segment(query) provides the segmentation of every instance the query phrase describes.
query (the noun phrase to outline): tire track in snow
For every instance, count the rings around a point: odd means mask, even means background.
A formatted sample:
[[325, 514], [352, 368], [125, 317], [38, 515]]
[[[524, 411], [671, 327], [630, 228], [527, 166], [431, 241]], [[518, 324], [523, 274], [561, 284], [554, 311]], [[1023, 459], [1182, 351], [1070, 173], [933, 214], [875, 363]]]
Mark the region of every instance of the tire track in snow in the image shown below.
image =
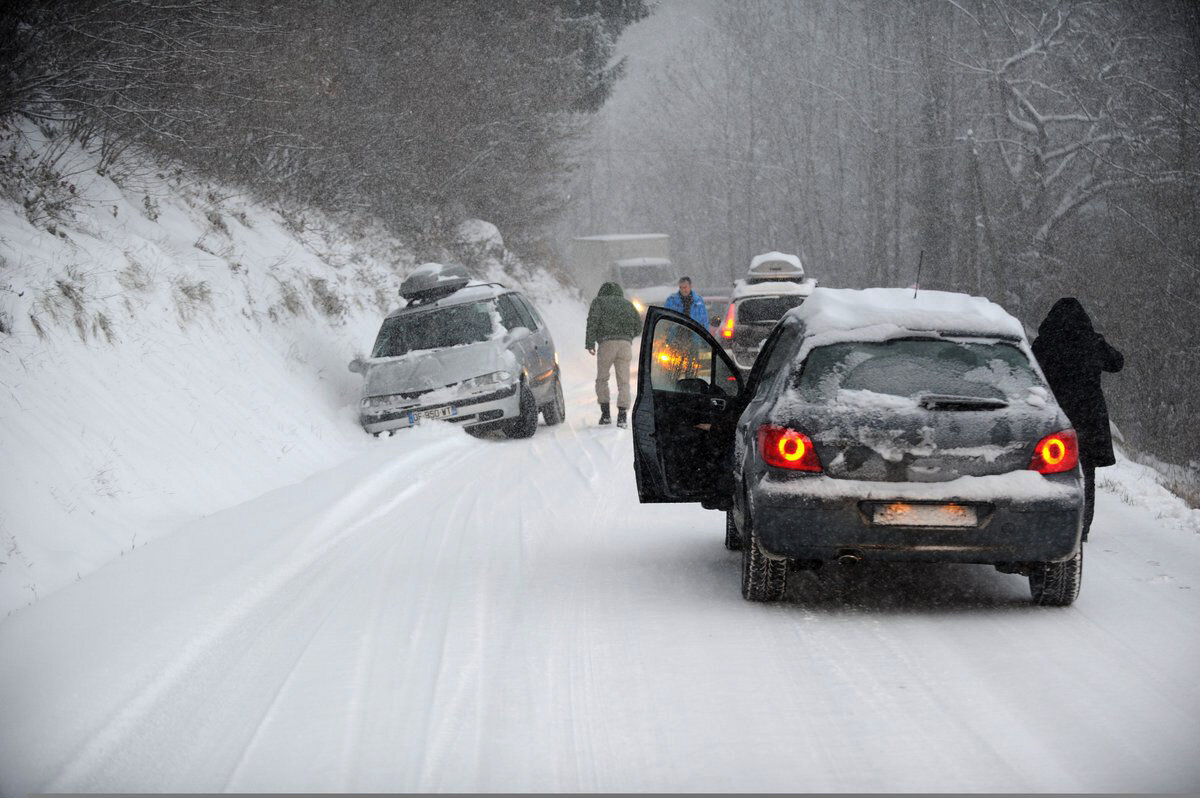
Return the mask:
[[370, 500], [386, 492], [399, 474], [456, 447], [457, 441], [449, 440], [431, 444], [412, 456], [394, 461], [353, 494], [345, 504], [340, 503], [319, 518], [304, 538], [308, 551], [275, 568], [245, 590], [236, 602], [225, 609], [216, 619], [189, 641], [180, 653], [72, 755], [43, 791], [50, 792], [70, 792], [72, 784], [88, 784], [87, 774], [102, 768], [105, 762], [122, 749], [125, 738], [138, 733], [155, 713], [155, 708], [195, 670], [204, 667], [209, 654], [247, 622], [256, 609], [297, 581], [334, 550], [351, 539], [359, 529], [390, 514], [420, 487], [419, 483], [408, 486], [355, 519], [355, 514], [371, 504]]

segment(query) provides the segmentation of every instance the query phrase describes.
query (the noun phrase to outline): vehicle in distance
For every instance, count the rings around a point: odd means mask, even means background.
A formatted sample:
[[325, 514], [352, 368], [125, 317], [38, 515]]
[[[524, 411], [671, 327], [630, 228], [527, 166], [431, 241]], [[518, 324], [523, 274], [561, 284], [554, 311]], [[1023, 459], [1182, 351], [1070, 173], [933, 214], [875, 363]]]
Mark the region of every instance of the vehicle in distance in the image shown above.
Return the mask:
[[440, 419], [465, 426], [470, 432], [500, 431], [511, 437], [530, 437], [536, 432], [539, 411], [549, 426], [565, 419], [565, 407], [555, 347], [549, 330], [533, 305], [520, 293], [498, 284], [472, 281], [462, 267], [427, 262], [410, 274], [399, 289], [406, 305], [390, 313], [382, 323], [369, 358], [354, 358], [348, 368], [364, 376], [359, 412], [360, 423], [369, 434], [409, 427], [427, 419]]
[[728, 309], [723, 315], [720, 338], [740, 369], [749, 371], [763, 343], [775, 325], [787, 311], [802, 304], [817, 286], [817, 280], [806, 278], [799, 257], [775, 251], [755, 256], [745, 278], [735, 281]]
[[660, 305], [676, 290], [678, 277], [670, 257], [668, 234], [612, 234], [578, 237], [571, 241], [569, 267], [587, 297], [594, 296], [603, 282], [614, 282], [620, 285], [626, 298], [631, 301], [642, 316], [649, 305]]
[[1082, 571], [1081, 531], [1083, 492], [1075, 433], [1045, 382], [1019, 322], [989, 300], [959, 294], [901, 289], [816, 289], [803, 305], [786, 313], [769, 337], [749, 374], [744, 375], [705, 328], [670, 310], [651, 308], [645, 321], [633, 418], [636, 485], [642, 502], [694, 502], [726, 512], [726, 546], [742, 551], [742, 592], [749, 601], [777, 600], [783, 596], [789, 572], [834, 561], [847, 564], [867, 560], [983, 563], [1027, 576], [1035, 603], [1067, 606], [1078, 596]]

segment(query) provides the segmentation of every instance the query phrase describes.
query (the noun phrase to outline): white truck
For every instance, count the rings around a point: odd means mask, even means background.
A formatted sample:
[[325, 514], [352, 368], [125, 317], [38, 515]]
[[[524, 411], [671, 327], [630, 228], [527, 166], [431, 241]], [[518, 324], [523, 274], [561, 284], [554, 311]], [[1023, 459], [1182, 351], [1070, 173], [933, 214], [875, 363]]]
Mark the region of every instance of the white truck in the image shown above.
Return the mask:
[[661, 305], [671, 293], [677, 290], [678, 275], [670, 259], [668, 234], [607, 234], [574, 238], [571, 242], [569, 257], [569, 269], [587, 299], [595, 296], [600, 286], [606, 282], [615, 282], [621, 286], [627, 296], [643, 314], [647, 305]]

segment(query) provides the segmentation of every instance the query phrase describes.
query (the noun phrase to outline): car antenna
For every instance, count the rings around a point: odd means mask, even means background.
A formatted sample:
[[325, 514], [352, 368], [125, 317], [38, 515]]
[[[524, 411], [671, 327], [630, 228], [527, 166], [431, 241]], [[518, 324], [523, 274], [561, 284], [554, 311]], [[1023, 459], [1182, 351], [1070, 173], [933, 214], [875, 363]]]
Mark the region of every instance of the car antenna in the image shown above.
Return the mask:
[[923, 248], [920, 252], [919, 259], [916, 281], [914, 285], [914, 300], [917, 296], [919, 288], [921, 269], [923, 262]]

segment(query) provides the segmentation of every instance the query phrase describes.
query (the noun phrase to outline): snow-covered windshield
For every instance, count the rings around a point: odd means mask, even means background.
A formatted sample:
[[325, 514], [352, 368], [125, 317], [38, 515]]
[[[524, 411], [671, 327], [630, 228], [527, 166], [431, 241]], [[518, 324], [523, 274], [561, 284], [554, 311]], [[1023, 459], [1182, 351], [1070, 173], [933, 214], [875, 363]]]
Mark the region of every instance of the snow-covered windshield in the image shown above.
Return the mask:
[[912, 398], [936, 394], [1010, 400], [1028, 395], [1029, 388], [1042, 385], [1027, 358], [1016, 346], [998, 342], [956, 341], [936, 339], [899, 339], [890, 341], [840, 343], [814, 348], [805, 360], [801, 371], [793, 376], [793, 385], [809, 401], [828, 401], [840, 391], [863, 391]]
[[372, 357], [376, 358], [400, 356], [412, 351], [435, 349], [469, 344], [488, 340], [493, 334], [493, 316], [496, 312], [494, 301], [466, 303], [437, 308], [424, 312], [390, 318], [383, 323], [374, 345]]

